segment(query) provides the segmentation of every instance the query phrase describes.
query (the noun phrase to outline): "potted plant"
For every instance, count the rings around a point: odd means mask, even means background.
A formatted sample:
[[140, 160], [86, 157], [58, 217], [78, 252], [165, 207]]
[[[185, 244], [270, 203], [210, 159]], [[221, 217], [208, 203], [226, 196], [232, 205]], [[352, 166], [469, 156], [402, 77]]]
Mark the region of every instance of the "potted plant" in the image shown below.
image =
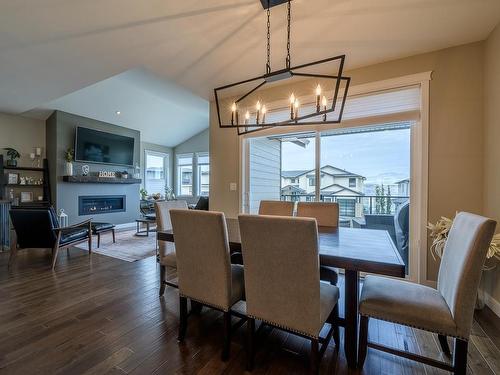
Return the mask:
[[68, 148], [65, 153], [66, 167], [66, 175], [68, 176], [72, 176], [73, 174], [73, 165], [74, 155], [74, 151], [72, 148]]
[[146, 200], [148, 195], [147, 191], [143, 188], [141, 188], [139, 192], [141, 197], [141, 200]]
[[9, 158], [7, 161], [7, 166], [12, 167], [17, 167], [17, 159], [21, 158], [20, 157], [20, 153], [18, 151], [13, 148], [5, 148], [3, 149], [7, 151], [7, 155]]

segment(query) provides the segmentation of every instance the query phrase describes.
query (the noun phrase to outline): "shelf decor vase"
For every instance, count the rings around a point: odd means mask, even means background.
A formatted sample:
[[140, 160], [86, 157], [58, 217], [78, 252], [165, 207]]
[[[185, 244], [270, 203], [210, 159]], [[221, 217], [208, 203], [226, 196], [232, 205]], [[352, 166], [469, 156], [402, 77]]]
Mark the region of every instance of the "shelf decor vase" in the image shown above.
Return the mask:
[[68, 176], [72, 176], [73, 174], [73, 163], [69, 162], [66, 162], [66, 175]]

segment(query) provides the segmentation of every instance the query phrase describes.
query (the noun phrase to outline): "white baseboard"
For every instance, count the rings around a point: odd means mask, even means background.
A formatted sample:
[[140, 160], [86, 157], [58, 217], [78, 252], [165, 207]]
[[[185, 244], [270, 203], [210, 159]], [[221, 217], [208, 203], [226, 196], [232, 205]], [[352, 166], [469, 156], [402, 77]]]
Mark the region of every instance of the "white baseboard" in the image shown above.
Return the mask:
[[485, 292], [484, 291], [485, 299], [485, 303], [499, 318], [500, 316], [500, 302], [495, 299], [489, 294]]

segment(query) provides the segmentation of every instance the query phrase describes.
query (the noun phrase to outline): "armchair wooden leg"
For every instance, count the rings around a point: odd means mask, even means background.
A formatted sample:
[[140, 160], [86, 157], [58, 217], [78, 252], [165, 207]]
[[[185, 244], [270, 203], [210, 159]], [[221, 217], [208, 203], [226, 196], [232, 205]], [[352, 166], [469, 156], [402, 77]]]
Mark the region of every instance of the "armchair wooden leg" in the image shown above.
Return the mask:
[[368, 336], [369, 318], [365, 316], [361, 316], [360, 319], [360, 325], [359, 342], [358, 365], [360, 369], [362, 369], [366, 358], [367, 352], [368, 340]]
[[447, 337], [443, 335], [438, 335], [438, 339], [441, 347], [444, 354], [449, 355], [451, 354], [450, 348], [447, 341]]
[[466, 375], [467, 365], [468, 342], [457, 338], [455, 341], [453, 357], [453, 361], [454, 373], [456, 375]]
[[11, 240], [10, 252], [8, 266], [9, 269], [12, 265], [14, 261], [17, 256], [17, 250], [18, 252], [17, 246], [16, 239], [15, 241], [15, 236], [11, 236], [12, 239]]
[[246, 370], [248, 371], [252, 371], [254, 366], [255, 348], [254, 344], [255, 334], [255, 319], [251, 318], [248, 318], [247, 323], [247, 357]]
[[89, 221], [88, 226], [88, 234], [89, 238], [88, 239], [88, 247], [89, 255], [92, 251], [92, 226], [91, 221]]
[[112, 238], [114, 244], [116, 242], [115, 235], [115, 229], [112, 229]]
[[186, 335], [187, 325], [188, 312], [187, 309], [187, 298], [185, 297], [181, 297], [180, 295], [179, 299], [180, 309], [180, 321], [179, 326], [178, 341], [180, 342], [184, 341], [185, 335]]
[[59, 249], [59, 246], [56, 242], [56, 246], [55, 244], [54, 247], [52, 251], [52, 271], [53, 269], [54, 271], [57, 260], [58, 253]]
[[100, 233], [97, 233], [97, 248], [101, 247], [100, 246], [100, 240], [101, 236]]
[[231, 335], [231, 314], [229, 311], [223, 313], [224, 327], [224, 338], [222, 355], [221, 357], [223, 361], [227, 361], [228, 360], [230, 355]]
[[166, 285], [165, 286], [166, 272], [166, 266], [162, 265], [160, 265], [160, 282], [159, 297], [162, 297], [164, 294], [165, 289]]
[[311, 374], [318, 374], [319, 372], [319, 340], [317, 339], [311, 339], [310, 363], [310, 370]]

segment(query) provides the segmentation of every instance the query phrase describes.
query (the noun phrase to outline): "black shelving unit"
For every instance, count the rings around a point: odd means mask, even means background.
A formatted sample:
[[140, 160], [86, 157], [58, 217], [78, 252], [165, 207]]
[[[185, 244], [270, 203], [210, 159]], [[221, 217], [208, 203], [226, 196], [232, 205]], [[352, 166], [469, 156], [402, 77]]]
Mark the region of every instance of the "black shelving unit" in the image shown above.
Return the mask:
[[[8, 199], [7, 189], [12, 188], [28, 188], [32, 189], [40, 188], [43, 192], [43, 201], [38, 201], [34, 200], [33, 202], [19, 203], [18, 207], [49, 206], [52, 204], [51, 199], [51, 194], [49, 176], [48, 159], [43, 159], [43, 168], [29, 167], [12, 167], [4, 165], [4, 160], [3, 155], [0, 155], [0, 200], [4, 200]], [[7, 175], [10, 171], [17, 172], [33, 172], [42, 173], [43, 184], [39, 185], [35, 184], [9, 184]]]

